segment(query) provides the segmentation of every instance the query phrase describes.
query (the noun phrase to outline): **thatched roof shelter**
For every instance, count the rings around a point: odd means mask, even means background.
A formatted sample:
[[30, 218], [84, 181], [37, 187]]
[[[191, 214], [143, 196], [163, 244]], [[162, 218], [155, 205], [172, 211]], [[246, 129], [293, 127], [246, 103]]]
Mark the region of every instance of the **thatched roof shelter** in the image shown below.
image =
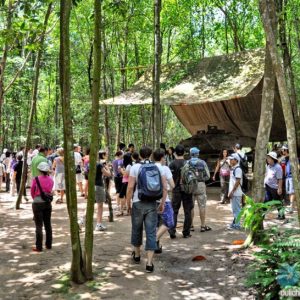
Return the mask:
[[[196, 62], [176, 63], [162, 66], [161, 85], [161, 104], [170, 105], [178, 118], [193, 135], [200, 130], [206, 130], [208, 125], [214, 125], [221, 129], [243, 136], [256, 138], [260, 115], [264, 68], [265, 51], [260, 49], [206, 58]], [[114, 98], [105, 100], [104, 104], [117, 105], [139, 105], [152, 103], [152, 70], [148, 69], [144, 74], [133, 86], [130, 90]], [[276, 90], [271, 140], [284, 140], [286, 136], [283, 114], [279, 96]]]

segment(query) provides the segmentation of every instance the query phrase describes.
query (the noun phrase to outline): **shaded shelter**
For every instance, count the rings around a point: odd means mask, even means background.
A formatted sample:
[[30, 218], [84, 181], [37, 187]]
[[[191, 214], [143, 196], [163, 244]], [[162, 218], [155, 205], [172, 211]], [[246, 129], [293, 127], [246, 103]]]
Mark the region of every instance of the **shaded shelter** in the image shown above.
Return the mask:
[[[205, 58], [199, 61], [175, 63], [162, 66], [161, 85], [161, 105], [170, 105], [178, 118], [192, 135], [202, 130], [206, 130], [209, 124], [233, 134], [244, 137], [256, 138], [259, 125], [264, 71], [265, 49], [256, 49], [232, 54]], [[148, 68], [144, 73], [142, 77], [127, 91], [116, 97], [103, 101], [104, 104], [113, 105], [140, 105], [152, 103], [152, 69]], [[276, 86], [272, 128], [270, 141], [286, 140], [286, 130], [279, 93]]]

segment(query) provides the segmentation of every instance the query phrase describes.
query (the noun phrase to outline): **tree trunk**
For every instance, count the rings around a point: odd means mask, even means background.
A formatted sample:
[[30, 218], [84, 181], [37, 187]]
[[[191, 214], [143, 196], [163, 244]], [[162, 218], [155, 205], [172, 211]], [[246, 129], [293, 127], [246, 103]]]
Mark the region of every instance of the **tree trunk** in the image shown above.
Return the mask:
[[160, 93], [160, 86], [161, 64], [161, 53], [162, 53], [161, 49], [162, 47], [161, 42], [160, 20], [161, 4], [161, 0], [154, 0], [154, 19], [155, 41], [155, 51], [154, 74], [154, 82], [153, 86], [154, 106], [154, 147], [158, 149], [161, 141], [161, 114]]
[[254, 163], [255, 167], [253, 176], [252, 193], [253, 198], [255, 202], [263, 202], [264, 198], [264, 183], [265, 165], [266, 153], [270, 135], [272, 125], [273, 113], [274, 100], [275, 92], [275, 75], [273, 69], [270, 54], [267, 47], [266, 51], [263, 88], [260, 119], [258, 131], [256, 140], [255, 153], [255, 161]]
[[[3, 52], [0, 64], [0, 126], [1, 128], [2, 118], [2, 108], [4, 101], [4, 74], [6, 66], [7, 58], [8, 53], [10, 44], [8, 43], [10, 42], [6, 41], [3, 48]], [[7, 13], [7, 24], [6, 31], [9, 32], [11, 28], [12, 24], [12, 15], [13, 13], [12, 8], [13, 0], [9, 0], [8, 4]]]
[[35, 66], [35, 75], [33, 87], [31, 106], [29, 118], [28, 123], [26, 140], [25, 149], [23, 160], [23, 166], [22, 175], [19, 193], [15, 205], [15, 209], [20, 209], [20, 205], [22, 200], [22, 197], [26, 188], [27, 170], [27, 161], [28, 151], [30, 147], [31, 141], [32, 132], [33, 120], [36, 110], [36, 106], [38, 91], [39, 78], [40, 72], [41, 58], [43, 53], [43, 49], [47, 26], [49, 18], [51, 13], [52, 7], [52, 3], [53, 2], [49, 3], [44, 22], [44, 26], [41, 38], [38, 52], [36, 57]]
[[70, 222], [71, 247], [72, 251], [71, 274], [71, 280], [76, 283], [82, 283], [85, 281], [84, 270], [78, 224], [77, 223], [77, 198], [76, 191], [75, 168], [73, 148], [73, 134], [72, 113], [70, 103], [71, 98], [70, 77], [70, 41], [69, 26], [72, 1], [70, 0], [61, 0], [60, 15], [60, 77], [61, 97], [63, 122], [64, 144], [64, 157], [65, 167], [66, 189], [66, 194], [67, 204]]
[[277, 3], [277, 10], [279, 18], [279, 34], [280, 42], [282, 50], [283, 64], [286, 78], [290, 92], [290, 97], [293, 114], [295, 123], [297, 139], [297, 145], [299, 145], [300, 139], [299, 133], [300, 128], [299, 115], [297, 104], [297, 95], [295, 85], [295, 80], [292, 68], [291, 53], [290, 55], [289, 45], [287, 37], [286, 28], [287, 15], [286, 10], [286, 0], [278, 0]]
[[270, 52], [271, 57], [274, 71], [275, 71], [277, 81], [282, 104], [284, 116], [286, 124], [287, 132], [287, 138], [289, 146], [289, 153], [292, 170], [292, 173], [295, 190], [295, 195], [297, 204], [298, 214], [298, 219], [300, 223], [300, 193], [299, 184], [300, 180], [298, 170], [298, 163], [296, 141], [296, 135], [294, 119], [288, 92], [287, 85], [285, 80], [283, 67], [281, 63], [280, 57], [276, 45], [276, 39], [272, 30], [271, 19], [273, 18], [271, 14], [274, 12], [269, 9], [270, 3], [266, 0], [260, 0], [260, 7], [263, 24], [267, 40], [267, 46]]
[[94, 28], [94, 35], [93, 58], [94, 64], [93, 69], [92, 92], [92, 115], [90, 131], [91, 133], [91, 137], [89, 161], [90, 167], [89, 172], [88, 193], [86, 220], [85, 245], [85, 274], [87, 279], [92, 279], [93, 277], [92, 267], [93, 247], [93, 221], [95, 197], [95, 187], [96, 167], [98, 150], [99, 140], [99, 109], [101, 77], [101, 0], [94, 0], [94, 11], [95, 15]]

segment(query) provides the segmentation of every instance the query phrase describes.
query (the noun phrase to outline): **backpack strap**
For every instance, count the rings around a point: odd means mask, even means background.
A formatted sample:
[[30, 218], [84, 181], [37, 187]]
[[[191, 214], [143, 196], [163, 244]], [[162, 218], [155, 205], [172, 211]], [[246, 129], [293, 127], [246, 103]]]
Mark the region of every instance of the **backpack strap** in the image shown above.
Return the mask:
[[43, 193], [43, 191], [41, 187], [40, 182], [38, 178], [38, 177], [39, 176], [35, 177], [37, 185], [39, 189], [41, 194]]

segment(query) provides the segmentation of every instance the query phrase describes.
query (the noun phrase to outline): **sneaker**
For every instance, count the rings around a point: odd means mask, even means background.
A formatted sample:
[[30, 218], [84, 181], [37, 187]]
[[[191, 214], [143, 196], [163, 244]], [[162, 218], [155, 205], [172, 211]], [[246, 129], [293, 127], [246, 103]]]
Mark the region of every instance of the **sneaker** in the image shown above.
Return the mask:
[[151, 265], [152, 266], [146, 265], [146, 272], [148, 273], [152, 273], [154, 270], [154, 265], [153, 264]]
[[42, 249], [39, 249], [35, 247], [31, 249], [33, 250], [31, 251], [36, 252], [42, 252]]
[[190, 231], [195, 231], [194, 226], [191, 226], [190, 229]]
[[163, 253], [162, 252], [162, 247], [159, 242], [158, 240], [156, 243], [157, 245], [157, 249], [155, 249], [154, 253], [159, 254]]
[[136, 264], [139, 264], [140, 262], [140, 256], [135, 256], [135, 251], [133, 251], [131, 255], [133, 260]]
[[176, 234], [174, 233], [175, 234], [170, 234], [170, 238], [173, 239], [177, 238], [176, 237]]
[[105, 231], [106, 230], [106, 226], [105, 226], [101, 224], [97, 224], [95, 230], [98, 231]]
[[277, 219], [280, 220], [285, 220], [285, 215], [278, 215]]
[[189, 238], [193, 235], [188, 234], [187, 235], [183, 235], [183, 238]]

